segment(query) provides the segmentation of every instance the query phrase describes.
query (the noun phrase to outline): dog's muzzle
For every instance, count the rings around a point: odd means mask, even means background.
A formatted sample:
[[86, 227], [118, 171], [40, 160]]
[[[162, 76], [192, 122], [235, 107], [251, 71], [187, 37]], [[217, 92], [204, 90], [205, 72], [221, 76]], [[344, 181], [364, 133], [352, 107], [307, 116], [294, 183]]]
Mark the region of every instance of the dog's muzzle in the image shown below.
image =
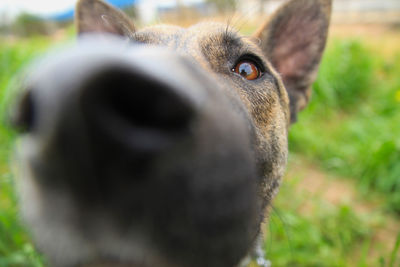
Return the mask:
[[18, 180], [21, 195], [22, 213], [31, 230], [36, 243], [54, 266], [72, 266], [93, 262], [117, 262], [142, 266], [233, 266], [248, 253], [259, 231], [260, 204], [257, 198], [257, 175], [251, 128], [246, 112], [241, 112], [239, 100], [226, 96], [223, 87], [191, 60], [160, 48], [132, 47], [121, 41], [100, 42], [86, 39], [74, 47], [51, 56], [36, 65], [26, 83], [27, 90], [18, 105], [14, 119], [16, 127], [23, 132], [18, 146], [23, 167], [28, 169]]

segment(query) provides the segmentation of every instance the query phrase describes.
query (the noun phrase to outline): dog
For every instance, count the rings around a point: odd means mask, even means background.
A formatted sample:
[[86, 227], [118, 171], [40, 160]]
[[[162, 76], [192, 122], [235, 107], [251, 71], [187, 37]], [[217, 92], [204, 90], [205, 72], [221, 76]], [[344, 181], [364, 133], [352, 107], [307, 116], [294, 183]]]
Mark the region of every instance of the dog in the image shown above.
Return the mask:
[[21, 133], [18, 144], [19, 171], [17, 181], [22, 216], [39, 250], [44, 253], [51, 266], [154, 266], [227, 267], [238, 266], [257, 249], [257, 242], [262, 238], [261, 228], [280, 186], [288, 155], [288, 129], [308, 102], [326, 42], [331, 12], [331, 0], [292, 0], [284, 5], [250, 37], [243, 36], [228, 25], [207, 22], [184, 28], [168, 25], [151, 26], [139, 30], [123, 12], [99, 0], [79, 0], [76, 10], [76, 24], [80, 38], [75, 46], [52, 54], [35, 65], [24, 83], [25, 89], [15, 109], [14, 125]]

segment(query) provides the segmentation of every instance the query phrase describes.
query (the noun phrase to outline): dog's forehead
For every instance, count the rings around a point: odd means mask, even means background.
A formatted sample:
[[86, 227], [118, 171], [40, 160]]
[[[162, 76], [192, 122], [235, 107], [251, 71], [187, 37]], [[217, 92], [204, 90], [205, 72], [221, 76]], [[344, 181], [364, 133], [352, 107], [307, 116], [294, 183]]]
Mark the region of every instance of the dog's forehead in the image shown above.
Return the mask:
[[182, 27], [170, 25], [166, 25], [162, 24], [163, 25], [158, 25], [146, 27], [143, 29], [135, 33], [134, 37], [134, 41], [141, 43], [147, 43], [157, 45], [161, 45], [170, 46], [175, 44], [181, 39], [184, 34], [186, 30]]
[[184, 28], [176, 26], [166, 25], [160, 25], [147, 27], [136, 33], [134, 38], [137, 42], [141, 43], [167, 47], [183, 55], [188, 55], [199, 63], [206, 67], [209, 66], [216, 72], [224, 72], [232, 67], [235, 62], [243, 55], [248, 54], [258, 55], [261, 58], [263, 58], [263, 54], [258, 46], [250, 39], [243, 36], [227, 24], [211, 22], [203, 22], [194, 25], [188, 28]]
[[187, 29], [188, 33], [193, 34], [202, 38], [210, 37], [214, 37], [218, 36], [222, 38], [225, 36], [230, 36], [233, 38], [240, 39], [240, 34], [232, 27], [228, 24], [221, 23], [215, 22], [201, 22], [203, 23], [199, 23], [192, 26]]
[[202, 22], [194, 25], [188, 28], [183, 28], [178, 26], [168, 25], [159, 25], [147, 27], [137, 32], [136, 33], [134, 39], [139, 42], [147, 43], [172, 47], [181, 47], [197, 45], [204, 46], [210, 43], [214, 45], [227, 46], [232, 46], [236, 47], [252, 45], [252, 42], [245, 39], [235, 30], [227, 24], [210, 22]]

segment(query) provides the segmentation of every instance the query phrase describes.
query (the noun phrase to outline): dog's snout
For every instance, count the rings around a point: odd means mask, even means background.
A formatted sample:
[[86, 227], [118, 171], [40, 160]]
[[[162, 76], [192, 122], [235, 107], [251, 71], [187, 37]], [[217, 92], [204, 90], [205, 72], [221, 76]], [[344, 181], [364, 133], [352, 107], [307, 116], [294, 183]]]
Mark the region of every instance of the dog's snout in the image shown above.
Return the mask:
[[[146, 266], [234, 266], [248, 250], [257, 233], [252, 230], [258, 219], [259, 202], [256, 190], [257, 170], [252, 141], [254, 129], [238, 99], [226, 94], [224, 85], [218, 83], [190, 59], [174, 52], [150, 48], [133, 47], [123, 52], [123, 43], [118, 42], [105, 48], [88, 42], [46, 60], [28, 80], [33, 90], [21, 106], [23, 111], [20, 121], [32, 130], [21, 140], [22, 156], [29, 167], [31, 181], [42, 193], [40, 202], [42, 213], [27, 219], [46, 221], [60, 211], [56, 220], [49, 219], [49, 225], [35, 232], [40, 246], [51, 254], [60, 252], [40, 238], [42, 230], [60, 229], [63, 224], [76, 225], [76, 234], [66, 241], [68, 246], [78, 244], [89, 252], [81, 257], [89, 262], [119, 259], [121, 249], [135, 254], [122, 258], [123, 262], [134, 263], [142, 258], [142, 252], [154, 256]], [[53, 262], [65, 262], [64, 266], [73, 266], [80, 258], [66, 258], [52, 257]], [[59, 204], [51, 201], [53, 194], [61, 195]], [[102, 236], [95, 234], [98, 230], [109, 234]], [[64, 239], [62, 232], [57, 239]], [[99, 257], [93, 258], [92, 250]]]
[[191, 121], [195, 114], [195, 110], [192, 104], [169, 85], [150, 77], [145, 74], [132, 71], [126, 68], [112, 66], [106, 69], [90, 75], [81, 88], [80, 106], [86, 124], [99, 134], [104, 134], [105, 137], [132, 147], [136, 150], [144, 152], [162, 149], [173, 141], [178, 136], [184, 135], [189, 129]]

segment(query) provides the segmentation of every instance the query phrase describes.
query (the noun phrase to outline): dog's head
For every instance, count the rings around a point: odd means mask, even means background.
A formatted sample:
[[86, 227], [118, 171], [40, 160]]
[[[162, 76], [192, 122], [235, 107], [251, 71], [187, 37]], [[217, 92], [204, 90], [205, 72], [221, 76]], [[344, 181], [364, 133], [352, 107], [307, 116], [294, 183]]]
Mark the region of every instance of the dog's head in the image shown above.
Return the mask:
[[84, 37], [76, 47], [48, 58], [38, 66], [26, 83], [28, 87], [17, 109], [15, 124], [24, 131], [19, 145], [22, 165], [19, 183], [23, 215], [39, 247], [55, 266], [95, 265], [101, 266], [235, 266], [252, 248], [259, 233], [265, 210], [277, 192], [287, 159], [287, 132], [297, 113], [307, 103], [326, 40], [330, 14], [331, 0], [293, 0], [278, 10], [269, 22], [261, 27], [253, 37], [245, 37], [226, 25], [214, 23], [201, 23], [186, 29], [174, 26], [161, 25], [136, 30], [131, 21], [121, 12], [99, 0], [81, 0], [77, 7], [77, 26], [80, 34], [103, 33], [118, 35], [121, 39]]

